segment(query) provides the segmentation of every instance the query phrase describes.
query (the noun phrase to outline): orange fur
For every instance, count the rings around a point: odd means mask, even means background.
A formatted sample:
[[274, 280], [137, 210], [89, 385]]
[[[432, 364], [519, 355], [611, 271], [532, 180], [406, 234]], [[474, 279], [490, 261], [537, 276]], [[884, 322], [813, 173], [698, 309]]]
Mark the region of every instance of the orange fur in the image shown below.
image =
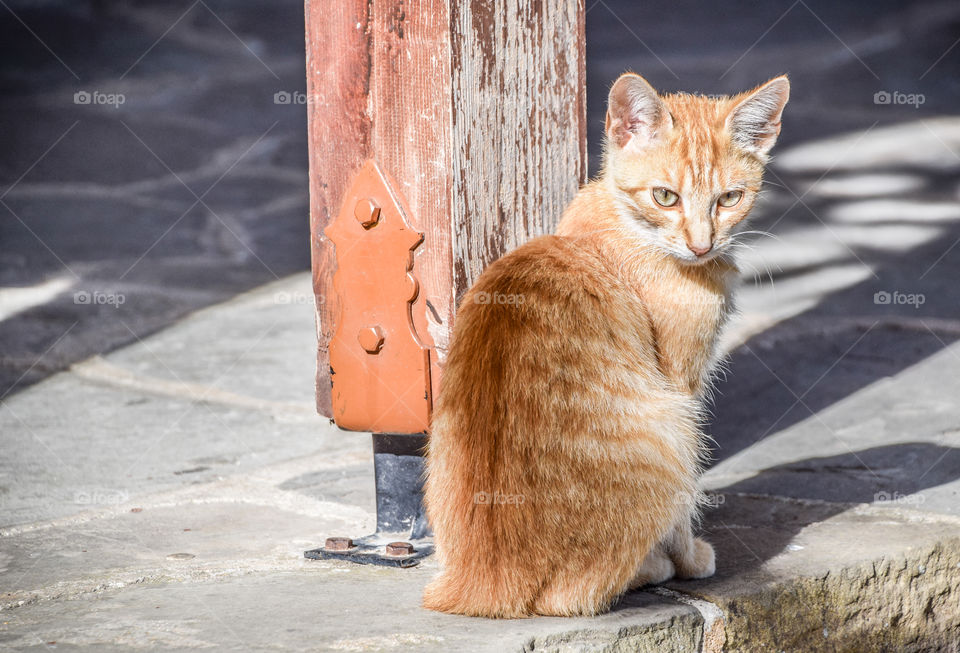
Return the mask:
[[[608, 142], [603, 176], [585, 186], [567, 209], [555, 235], [535, 239], [493, 263], [462, 300], [431, 428], [424, 495], [442, 571], [425, 590], [424, 606], [440, 611], [488, 617], [597, 614], [627, 589], [674, 576], [699, 577], [713, 574], [713, 548], [692, 534], [703, 440], [699, 425], [719, 332], [731, 309], [729, 298], [737, 271], [730, 252], [735, 230], [751, 208], [786, 99], [785, 77], [738, 97], [716, 100], [687, 95], [658, 96], [638, 75], [623, 75], [611, 89], [607, 122]], [[662, 186], [681, 198], [673, 208], [658, 205], [650, 192]], [[716, 199], [731, 189], [743, 189], [737, 206], [722, 208]]]

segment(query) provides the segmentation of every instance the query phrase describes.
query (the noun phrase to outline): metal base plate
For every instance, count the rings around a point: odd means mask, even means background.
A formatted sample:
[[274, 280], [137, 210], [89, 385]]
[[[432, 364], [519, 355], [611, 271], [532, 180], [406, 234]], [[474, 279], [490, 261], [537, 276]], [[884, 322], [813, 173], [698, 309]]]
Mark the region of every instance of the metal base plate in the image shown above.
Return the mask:
[[[409, 539], [408, 534], [400, 533], [389, 536], [382, 533], [377, 533], [354, 541], [354, 547], [344, 550], [329, 550], [324, 547], [304, 551], [304, 557], [310, 559], [341, 560], [354, 563], [405, 568], [416, 566], [424, 558], [432, 554], [434, 550], [432, 538]], [[386, 544], [400, 540], [413, 544], [414, 552], [407, 555], [388, 555], [385, 550]]]

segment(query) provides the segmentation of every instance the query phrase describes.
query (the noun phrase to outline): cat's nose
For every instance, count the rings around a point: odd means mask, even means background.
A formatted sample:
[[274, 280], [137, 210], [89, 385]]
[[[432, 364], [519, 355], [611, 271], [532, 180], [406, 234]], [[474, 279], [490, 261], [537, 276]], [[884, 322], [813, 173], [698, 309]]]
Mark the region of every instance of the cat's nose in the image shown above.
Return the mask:
[[696, 244], [692, 244], [688, 242], [687, 245], [688, 249], [692, 252], [697, 256], [702, 256], [709, 252], [712, 248], [712, 243], [709, 243], [704, 246], [701, 246]]

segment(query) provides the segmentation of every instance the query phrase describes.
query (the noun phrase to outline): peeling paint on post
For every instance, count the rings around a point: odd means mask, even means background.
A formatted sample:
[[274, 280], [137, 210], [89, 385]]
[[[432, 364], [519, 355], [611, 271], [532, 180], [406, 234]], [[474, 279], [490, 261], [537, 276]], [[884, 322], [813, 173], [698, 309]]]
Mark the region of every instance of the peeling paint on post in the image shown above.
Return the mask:
[[491, 0], [455, 3], [451, 17], [453, 117], [451, 220], [454, 235], [455, 293], [458, 301], [487, 265], [530, 238], [553, 232], [562, 212], [586, 178], [586, 151], [584, 27], [583, 2], [522, 2], [515, 0]]
[[532, 2], [520, 0], [345, 0], [335, 3], [306, 0], [311, 216], [314, 290], [317, 296], [318, 364], [317, 406], [322, 414], [331, 416], [328, 347], [343, 300], [332, 291], [331, 279], [336, 267], [336, 253], [322, 231], [338, 212], [349, 183], [365, 161], [372, 158], [394, 179], [410, 210], [413, 226], [426, 236], [415, 255], [414, 274], [422, 288], [412, 315], [419, 336], [435, 348], [433, 382], [438, 382], [458, 300], [487, 265], [507, 251], [533, 237], [551, 232], [586, 175], [586, 122], [583, 1]]

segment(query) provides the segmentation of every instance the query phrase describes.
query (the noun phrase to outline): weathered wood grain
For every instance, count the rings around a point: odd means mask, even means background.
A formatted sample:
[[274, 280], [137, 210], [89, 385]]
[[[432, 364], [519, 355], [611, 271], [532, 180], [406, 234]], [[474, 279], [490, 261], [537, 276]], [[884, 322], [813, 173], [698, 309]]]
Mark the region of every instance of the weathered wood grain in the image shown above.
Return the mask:
[[[454, 311], [451, 286], [452, 249], [448, 206], [451, 189], [451, 124], [449, 11], [446, 0], [420, 0], [412, 2], [374, 0], [372, 4], [370, 57], [371, 63], [370, 103], [372, 118], [371, 142], [375, 158], [394, 180], [410, 209], [412, 225], [425, 234], [425, 240], [415, 252], [414, 276], [420, 283], [420, 293], [413, 305], [413, 322], [421, 341], [428, 347], [438, 345], [443, 352]], [[435, 355], [433, 378], [439, 379], [439, 363]]]
[[314, 289], [318, 299], [318, 411], [331, 416], [327, 348], [340, 308], [330, 285], [336, 267], [334, 247], [323, 237], [323, 229], [337, 212], [350, 180], [367, 158], [374, 158], [397, 183], [410, 210], [412, 224], [426, 235], [424, 242], [416, 251], [414, 273], [420, 284], [420, 295], [413, 306], [413, 321], [423, 342], [435, 349], [434, 393], [450, 337], [457, 302], [487, 264], [526, 240], [551, 231], [587, 174], [583, 0], [530, 1], [518, 0], [348, 0], [334, 3], [306, 0], [309, 115], [311, 212]]
[[565, 208], [587, 176], [584, 32], [584, 7], [582, 1], [475, 0], [471, 2], [453, 2], [451, 19], [453, 120], [451, 217], [454, 235], [455, 294], [458, 300], [490, 262], [530, 238], [552, 232]]

